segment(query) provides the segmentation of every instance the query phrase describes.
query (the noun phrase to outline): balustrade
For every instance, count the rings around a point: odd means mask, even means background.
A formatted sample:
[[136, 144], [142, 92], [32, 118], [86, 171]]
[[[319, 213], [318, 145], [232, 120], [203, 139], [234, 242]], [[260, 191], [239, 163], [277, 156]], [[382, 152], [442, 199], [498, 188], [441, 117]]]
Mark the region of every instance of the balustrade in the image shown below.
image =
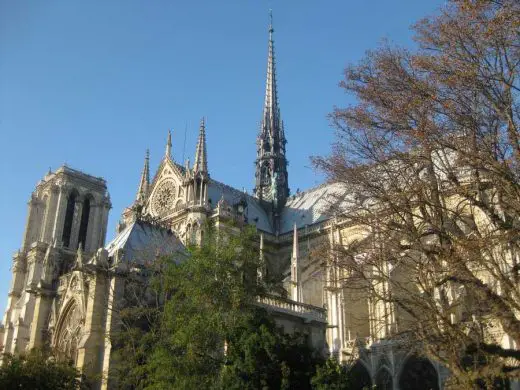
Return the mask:
[[275, 309], [279, 309], [316, 320], [326, 322], [326, 310], [322, 308], [307, 304], [294, 301], [284, 298], [276, 296], [270, 295], [265, 295], [257, 297], [257, 302], [262, 305], [270, 307]]

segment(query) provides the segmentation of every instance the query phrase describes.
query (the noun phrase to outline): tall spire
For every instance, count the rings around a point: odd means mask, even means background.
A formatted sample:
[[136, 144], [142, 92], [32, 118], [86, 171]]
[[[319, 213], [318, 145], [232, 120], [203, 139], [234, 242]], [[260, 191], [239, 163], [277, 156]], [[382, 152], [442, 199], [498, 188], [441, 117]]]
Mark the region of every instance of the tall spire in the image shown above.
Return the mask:
[[204, 116], [201, 120], [199, 131], [199, 136], [197, 144], [194, 165], [192, 170], [196, 173], [198, 172], [203, 173], [208, 173], [207, 159], [206, 142], [205, 125], [205, 121]]
[[286, 141], [278, 103], [278, 96], [276, 78], [275, 60], [272, 15], [270, 11], [267, 71], [266, 78], [265, 97], [260, 131], [257, 139], [256, 184], [254, 191], [256, 197], [271, 203], [275, 230], [278, 230], [279, 220], [279, 215], [289, 194], [286, 153], [285, 147]]
[[171, 158], [172, 143], [171, 136], [171, 132], [169, 128], [168, 130], [167, 143], [165, 153], [165, 157]]
[[147, 197], [148, 193], [150, 179], [149, 178], [149, 151], [147, 148], [144, 163], [136, 198], [136, 202], [141, 203], [145, 201]]
[[291, 298], [295, 301], [302, 302], [302, 293], [300, 275], [299, 258], [298, 237], [298, 233], [296, 223], [294, 224], [293, 241], [293, 248], [291, 262], [291, 276], [292, 290], [292, 294]]
[[270, 10], [269, 39], [266, 84], [265, 96], [263, 112], [263, 126], [270, 135], [274, 137], [279, 130], [280, 126], [280, 113], [278, 105], [277, 90], [275, 65], [274, 44], [273, 37], [272, 10]]

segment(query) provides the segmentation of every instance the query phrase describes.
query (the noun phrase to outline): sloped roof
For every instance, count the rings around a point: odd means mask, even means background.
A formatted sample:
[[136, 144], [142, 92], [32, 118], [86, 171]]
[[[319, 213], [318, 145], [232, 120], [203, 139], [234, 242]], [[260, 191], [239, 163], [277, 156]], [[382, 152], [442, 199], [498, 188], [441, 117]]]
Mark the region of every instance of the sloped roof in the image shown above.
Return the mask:
[[281, 214], [281, 233], [285, 233], [293, 229], [295, 222], [298, 229], [306, 225], [310, 225], [324, 221], [331, 217], [331, 207], [337, 203], [338, 199], [342, 199], [342, 203], [347, 201], [343, 198], [347, 191], [344, 186], [338, 183], [324, 184], [300, 193], [289, 197]]
[[[342, 211], [347, 210], [350, 202], [348, 192], [344, 185], [339, 183], [327, 183], [289, 197], [281, 214], [281, 219], [280, 234], [288, 232], [292, 230], [295, 222], [298, 228], [325, 221], [331, 217], [333, 208], [337, 207], [337, 203], [340, 202]], [[256, 225], [258, 229], [274, 234], [269, 217], [258, 199], [244, 192], [212, 179], [208, 187], [208, 196], [212, 201], [213, 208], [222, 197], [231, 205], [237, 204], [242, 199], [247, 202], [247, 214], [248, 222]]]
[[156, 225], [140, 220], [136, 220], [130, 224], [117, 235], [105, 248], [108, 252], [109, 257], [114, 256], [117, 250], [123, 249], [123, 258], [125, 262], [140, 263], [147, 263], [154, 260], [158, 256], [174, 255], [176, 257], [182, 257], [186, 256], [186, 251], [184, 245], [172, 231]]
[[266, 232], [272, 233], [273, 231], [267, 214], [257, 199], [243, 191], [234, 188], [212, 179], [209, 184], [208, 189], [208, 199], [211, 199], [213, 207], [216, 207], [218, 201], [223, 197], [226, 202], [231, 205], [238, 204], [241, 200], [245, 200], [247, 204], [246, 212], [246, 216], [250, 224], [255, 224], [257, 228]]

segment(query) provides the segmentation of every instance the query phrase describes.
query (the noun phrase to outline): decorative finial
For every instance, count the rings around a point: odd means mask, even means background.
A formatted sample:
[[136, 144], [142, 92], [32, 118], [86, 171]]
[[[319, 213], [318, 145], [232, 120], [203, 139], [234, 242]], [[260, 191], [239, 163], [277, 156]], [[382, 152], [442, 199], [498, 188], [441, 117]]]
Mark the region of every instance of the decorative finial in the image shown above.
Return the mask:
[[171, 134], [171, 130], [169, 129], [168, 128], [167, 144], [166, 146], [165, 157], [171, 158], [172, 143]]

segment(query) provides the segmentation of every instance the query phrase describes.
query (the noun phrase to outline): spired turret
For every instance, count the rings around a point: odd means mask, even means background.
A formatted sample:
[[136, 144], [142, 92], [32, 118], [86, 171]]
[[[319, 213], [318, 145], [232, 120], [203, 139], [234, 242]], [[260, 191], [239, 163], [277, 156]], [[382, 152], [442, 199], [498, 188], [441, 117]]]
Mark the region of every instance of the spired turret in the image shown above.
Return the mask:
[[284, 206], [289, 193], [286, 152], [285, 148], [286, 142], [283, 123], [280, 113], [278, 102], [276, 78], [272, 17], [272, 13], [269, 29], [268, 58], [264, 107], [260, 130], [257, 140], [257, 150], [256, 167], [254, 195], [269, 205], [275, 230], [279, 231], [279, 214]]
[[204, 116], [201, 120], [199, 131], [199, 136], [196, 149], [195, 158], [193, 169], [195, 174], [208, 174], [207, 155], [206, 143], [205, 124], [205, 119]]
[[192, 192], [194, 196], [195, 205], [206, 206], [208, 202], [208, 190], [209, 178], [206, 143], [206, 128], [204, 116], [200, 121], [199, 134], [195, 154], [195, 159], [192, 172]]
[[149, 165], [149, 149], [147, 149], [146, 152], [143, 169], [142, 172], [136, 197], [135, 203], [144, 204], [148, 196], [149, 186], [150, 182]]

